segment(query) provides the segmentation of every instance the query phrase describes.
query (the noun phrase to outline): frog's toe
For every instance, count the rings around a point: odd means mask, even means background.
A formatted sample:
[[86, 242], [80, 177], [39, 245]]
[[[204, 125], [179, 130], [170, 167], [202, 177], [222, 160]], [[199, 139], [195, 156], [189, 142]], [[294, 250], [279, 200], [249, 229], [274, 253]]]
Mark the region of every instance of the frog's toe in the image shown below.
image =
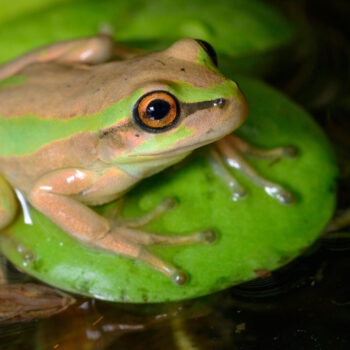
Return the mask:
[[172, 274], [171, 278], [172, 282], [176, 285], [178, 286], [182, 286], [186, 284], [188, 280], [188, 278], [187, 274], [181, 271], [176, 271]]
[[201, 232], [201, 241], [208, 244], [212, 244], [216, 242], [217, 238], [217, 236], [216, 232], [212, 229], [208, 229]]
[[283, 147], [283, 155], [288, 158], [296, 158], [299, 154], [299, 153], [298, 149], [294, 146], [285, 146], [287, 147]]
[[295, 203], [296, 199], [295, 195], [292, 193], [288, 191], [284, 190], [280, 195], [278, 198], [281, 204], [287, 205], [291, 205], [291, 204]]
[[241, 187], [237, 188], [233, 191], [231, 191], [232, 193], [232, 199], [233, 201], [237, 201], [243, 199], [247, 197], [248, 193], [244, 188], [240, 186]]
[[166, 197], [162, 200], [161, 205], [162, 207], [163, 205], [164, 210], [169, 210], [173, 209], [177, 206], [177, 202], [175, 198], [171, 197]]
[[281, 204], [288, 205], [292, 204], [296, 201], [296, 197], [295, 196], [292, 192], [288, 191], [281, 187], [277, 185], [273, 186], [265, 186], [265, 190], [267, 194], [273, 198], [277, 199]]
[[283, 190], [277, 194], [275, 198], [282, 204], [285, 205], [290, 205], [294, 203], [295, 203], [296, 199], [294, 194], [286, 190]]

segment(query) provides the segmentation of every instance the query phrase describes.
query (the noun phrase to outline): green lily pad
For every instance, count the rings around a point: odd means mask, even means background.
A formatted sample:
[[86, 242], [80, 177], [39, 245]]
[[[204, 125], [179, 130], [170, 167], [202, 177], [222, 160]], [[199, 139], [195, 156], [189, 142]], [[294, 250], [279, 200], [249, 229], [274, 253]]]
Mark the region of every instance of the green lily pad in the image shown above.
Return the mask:
[[[164, 276], [141, 263], [136, 261], [85, 247], [71, 238], [34, 209], [30, 209], [34, 225], [25, 225], [22, 216], [1, 235], [1, 249], [8, 258], [26, 272], [50, 284], [68, 291], [108, 300], [127, 302], [158, 302], [180, 300], [207, 294], [257, 277], [259, 270], [274, 270], [294, 258], [315, 241], [332, 216], [335, 203], [335, 180], [337, 172], [331, 147], [322, 131], [307, 113], [280, 93], [258, 81], [246, 78], [239, 78], [240, 85], [247, 97], [250, 107], [249, 117], [237, 134], [258, 146], [269, 147], [292, 144], [298, 148], [300, 155], [295, 159], [282, 159], [277, 162], [254, 160], [249, 160], [259, 172], [268, 178], [281, 184], [296, 194], [298, 202], [289, 206], [282, 205], [238, 174], [237, 178], [248, 190], [248, 197], [237, 202], [232, 200], [232, 195], [222, 180], [213, 173], [205, 156], [200, 153], [177, 170], [171, 169], [143, 181], [128, 194], [123, 210], [123, 216], [136, 216], [146, 213], [155, 206], [165, 197], [176, 197], [179, 204], [176, 208], [147, 226], [148, 229], [167, 234], [184, 234], [210, 227], [218, 231], [218, 240], [215, 244], [203, 246], [195, 245], [176, 247], [151, 247], [152, 251], [189, 274], [189, 282], [184, 286], [176, 286]], [[106, 205], [98, 211], [107, 210]]]
[[[156, 2], [136, 0], [119, 1], [111, 0], [89, 0], [81, 1], [49, 0], [57, 5], [51, 7], [45, 6], [42, 0], [36, 0], [19, 9], [22, 16], [5, 23], [0, 31], [0, 62], [6, 61], [39, 46], [61, 40], [84, 36], [94, 35], [104, 28], [109, 28], [119, 42], [130, 42], [140, 47], [153, 49], [166, 47], [176, 40], [185, 37], [199, 38], [211, 42], [220, 54], [232, 57], [240, 57], [265, 52], [286, 45], [294, 36], [294, 30], [288, 21], [273, 7], [265, 2], [257, 0], [223, 0], [211, 1], [195, 0], [191, 1], [183, 0], [165, 0]], [[15, 14], [15, 7], [7, 5], [7, 12]], [[34, 8], [41, 9], [33, 13]]]

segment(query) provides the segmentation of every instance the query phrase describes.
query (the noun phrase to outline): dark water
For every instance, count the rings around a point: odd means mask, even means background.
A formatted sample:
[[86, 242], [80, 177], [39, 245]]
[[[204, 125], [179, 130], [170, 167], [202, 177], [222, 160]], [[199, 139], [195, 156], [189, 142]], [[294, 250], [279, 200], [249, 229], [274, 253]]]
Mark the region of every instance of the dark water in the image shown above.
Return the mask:
[[[49, 319], [21, 324], [0, 326], [0, 349], [39, 349], [82, 349], [86, 350], [133, 349], [245, 349], [326, 349], [350, 349], [350, 240], [346, 236], [338, 238], [334, 236], [322, 239], [297, 260], [268, 277], [239, 286], [211, 296], [181, 303], [154, 305], [130, 305], [114, 304], [87, 299], [78, 299], [77, 303], [66, 311]], [[300, 28], [299, 38], [293, 46], [284, 53], [283, 64], [269, 73], [266, 79], [300, 103], [315, 116], [316, 121], [324, 128], [335, 148], [340, 168], [338, 213], [350, 206], [350, 57], [349, 33], [350, 5], [349, 0], [317, 1], [274, 1]]]

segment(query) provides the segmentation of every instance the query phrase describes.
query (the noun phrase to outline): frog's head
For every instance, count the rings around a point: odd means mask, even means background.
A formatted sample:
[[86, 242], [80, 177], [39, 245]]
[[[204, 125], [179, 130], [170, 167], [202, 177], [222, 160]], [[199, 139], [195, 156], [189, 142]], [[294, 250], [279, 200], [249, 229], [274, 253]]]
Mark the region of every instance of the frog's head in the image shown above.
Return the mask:
[[[105, 142], [105, 160], [136, 169], [142, 162], [142, 169], [146, 175], [177, 161], [185, 156], [194, 149], [213, 142], [232, 132], [240, 126], [247, 116], [247, 103], [236, 83], [224, 77], [217, 69], [215, 52], [210, 45], [200, 40], [182, 39], [174, 44], [168, 49], [143, 56], [131, 60], [124, 74], [129, 77], [128, 88], [132, 87], [128, 96], [130, 97], [128, 123], [118, 129], [117, 143], [113, 144], [112, 138]], [[120, 142], [124, 143], [121, 148]]]

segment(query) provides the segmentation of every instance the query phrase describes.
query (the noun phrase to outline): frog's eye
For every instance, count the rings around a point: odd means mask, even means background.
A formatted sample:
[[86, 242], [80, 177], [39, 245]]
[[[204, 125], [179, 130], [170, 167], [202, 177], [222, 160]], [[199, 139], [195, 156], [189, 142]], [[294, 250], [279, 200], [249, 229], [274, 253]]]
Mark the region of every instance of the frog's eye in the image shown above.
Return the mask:
[[197, 39], [196, 40], [200, 46], [204, 49], [211, 59], [217, 68], [218, 64], [218, 61], [216, 52], [212, 46], [207, 42], [203, 40]]
[[169, 128], [174, 125], [178, 118], [179, 114], [179, 106], [177, 101], [173, 95], [165, 91], [153, 91], [142, 96], [135, 105], [133, 113], [135, 120], [139, 126], [148, 131], [155, 132], [159, 132]]

